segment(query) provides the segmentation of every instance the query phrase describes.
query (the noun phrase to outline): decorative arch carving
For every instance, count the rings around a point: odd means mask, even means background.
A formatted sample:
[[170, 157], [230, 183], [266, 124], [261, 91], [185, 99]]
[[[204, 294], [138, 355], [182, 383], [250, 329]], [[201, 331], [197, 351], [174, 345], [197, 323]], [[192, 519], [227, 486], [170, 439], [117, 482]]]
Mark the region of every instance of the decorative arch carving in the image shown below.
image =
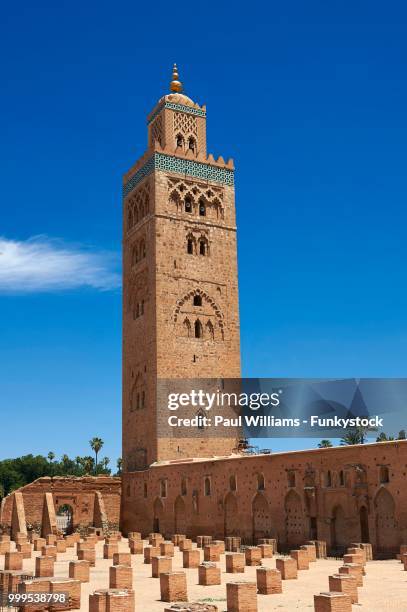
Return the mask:
[[268, 500], [262, 492], [257, 492], [252, 502], [252, 511], [253, 533], [253, 543], [255, 544], [259, 538], [271, 537], [271, 514]]
[[375, 497], [374, 502], [375, 518], [376, 528], [377, 546], [379, 551], [391, 553], [397, 551], [400, 541], [399, 531], [397, 527], [395, 512], [395, 502], [393, 497], [386, 487], [381, 486]]
[[127, 293], [124, 297], [128, 312], [132, 312], [134, 317], [137, 312], [137, 308], [138, 306], [140, 316], [141, 305], [143, 305], [143, 313], [148, 299], [148, 279], [146, 270], [143, 269], [137, 272], [132, 270], [130, 274], [130, 281], [127, 288]]
[[142, 375], [139, 371], [136, 376], [135, 380], [131, 388], [130, 394], [130, 398], [129, 407], [131, 412], [145, 408], [145, 387], [144, 380]]
[[238, 505], [236, 496], [233, 492], [229, 492], [225, 497], [223, 507], [224, 505], [224, 532], [225, 536], [235, 536], [239, 535], [240, 531], [240, 524], [238, 510]]
[[146, 181], [137, 189], [127, 201], [127, 231], [131, 230], [149, 213], [150, 189], [150, 185], [149, 181]]
[[[215, 301], [206, 291], [197, 288], [190, 291], [181, 298], [177, 302], [173, 317], [174, 326], [178, 326], [177, 336], [192, 337], [199, 338], [208, 341], [217, 341], [224, 340], [224, 320], [223, 315], [219, 307]], [[208, 305], [211, 309], [210, 313], [203, 311]], [[197, 333], [198, 326], [201, 333]]]
[[181, 309], [184, 304], [195, 295], [200, 295], [207, 303], [211, 305], [219, 322], [222, 322], [223, 327], [223, 315], [220, 309], [216, 303], [210, 295], [206, 292], [198, 288], [197, 288], [190, 291], [177, 301], [177, 303], [174, 314], [174, 322], [176, 322]]
[[300, 496], [292, 488], [286, 496], [284, 504], [285, 511], [286, 533], [286, 541], [289, 546], [301, 544], [305, 538], [305, 529], [303, 508]]
[[334, 550], [344, 548], [349, 542], [349, 538], [347, 532], [347, 524], [344, 510], [340, 504], [337, 504], [332, 510], [332, 514], [330, 526], [331, 528], [331, 546]]
[[171, 178], [168, 182], [168, 197], [170, 205], [176, 208], [177, 213], [183, 212], [183, 207], [186, 197], [191, 198], [192, 211], [187, 214], [199, 214], [199, 202], [202, 201], [205, 206], [205, 215], [214, 219], [224, 219], [224, 189], [220, 186], [214, 186], [208, 189], [208, 184], [193, 180]]
[[186, 505], [184, 499], [179, 495], [176, 499], [174, 505], [174, 521], [175, 533], [179, 533], [186, 534], [188, 530], [187, 527], [187, 516]]

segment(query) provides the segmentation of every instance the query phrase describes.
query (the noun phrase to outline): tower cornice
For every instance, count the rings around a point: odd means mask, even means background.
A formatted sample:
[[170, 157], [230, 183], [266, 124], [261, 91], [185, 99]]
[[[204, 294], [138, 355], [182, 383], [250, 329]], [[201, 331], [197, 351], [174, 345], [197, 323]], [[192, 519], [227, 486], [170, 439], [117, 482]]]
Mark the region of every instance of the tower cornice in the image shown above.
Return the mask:
[[163, 109], [167, 109], [182, 112], [196, 116], [206, 118], [206, 105], [201, 106], [191, 101], [192, 105], [189, 104], [189, 100], [186, 96], [169, 94], [159, 101], [147, 118], [147, 124], [150, 124]]
[[226, 164], [221, 156], [216, 162], [211, 153], [205, 160], [191, 159], [184, 155], [156, 150], [152, 154], [149, 150], [135, 165], [131, 170], [124, 175], [123, 180], [123, 197], [127, 196], [143, 179], [154, 171], [159, 170], [200, 179], [225, 185], [234, 186], [234, 166], [232, 158]]

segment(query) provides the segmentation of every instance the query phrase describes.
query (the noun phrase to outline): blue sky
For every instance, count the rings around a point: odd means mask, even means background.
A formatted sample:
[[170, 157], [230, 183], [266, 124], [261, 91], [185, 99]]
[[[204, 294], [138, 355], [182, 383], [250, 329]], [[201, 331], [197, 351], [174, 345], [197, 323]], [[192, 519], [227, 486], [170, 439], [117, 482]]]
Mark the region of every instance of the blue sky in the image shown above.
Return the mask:
[[[121, 401], [121, 336], [120, 305], [121, 176], [143, 152], [146, 144], [145, 117], [168, 87], [172, 62], [177, 61], [188, 95], [208, 107], [208, 151], [235, 159], [239, 236], [239, 269], [243, 373], [247, 376], [405, 376], [407, 342], [406, 242], [407, 43], [407, 12], [403, 2], [311, 2], [234, 4], [209, 2], [205, 4], [109, 2], [9, 3], [3, 6], [0, 36], [1, 80], [0, 113], [1, 128], [0, 325], [1, 429], [0, 458], [32, 452], [78, 455], [88, 453], [88, 440], [97, 434], [106, 440], [102, 453], [114, 459], [120, 455]], [[274, 449], [308, 446], [303, 440], [286, 443], [272, 440]]]

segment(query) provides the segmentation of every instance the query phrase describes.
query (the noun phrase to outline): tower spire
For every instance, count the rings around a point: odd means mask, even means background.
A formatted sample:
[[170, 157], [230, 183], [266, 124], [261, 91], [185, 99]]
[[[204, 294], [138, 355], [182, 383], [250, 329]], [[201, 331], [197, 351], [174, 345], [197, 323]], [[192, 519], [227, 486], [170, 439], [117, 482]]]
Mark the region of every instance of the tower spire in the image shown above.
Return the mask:
[[178, 71], [176, 63], [174, 63], [173, 68], [172, 80], [170, 84], [170, 88], [171, 92], [182, 93], [183, 89], [182, 81], [180, 83], [179, 78]]

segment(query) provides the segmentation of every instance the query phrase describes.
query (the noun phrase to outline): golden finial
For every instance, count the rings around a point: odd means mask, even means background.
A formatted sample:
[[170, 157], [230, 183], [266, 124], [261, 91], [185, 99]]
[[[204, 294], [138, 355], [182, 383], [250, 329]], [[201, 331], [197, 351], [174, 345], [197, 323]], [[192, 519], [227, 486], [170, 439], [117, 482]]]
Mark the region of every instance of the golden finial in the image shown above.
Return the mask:
[[182, 93], [183, 89], [182, 81], [180, 83], [179, 78], [177, 66], [174, 62], [172, 80], [170, 84], [170, 88], [171, 92]]

